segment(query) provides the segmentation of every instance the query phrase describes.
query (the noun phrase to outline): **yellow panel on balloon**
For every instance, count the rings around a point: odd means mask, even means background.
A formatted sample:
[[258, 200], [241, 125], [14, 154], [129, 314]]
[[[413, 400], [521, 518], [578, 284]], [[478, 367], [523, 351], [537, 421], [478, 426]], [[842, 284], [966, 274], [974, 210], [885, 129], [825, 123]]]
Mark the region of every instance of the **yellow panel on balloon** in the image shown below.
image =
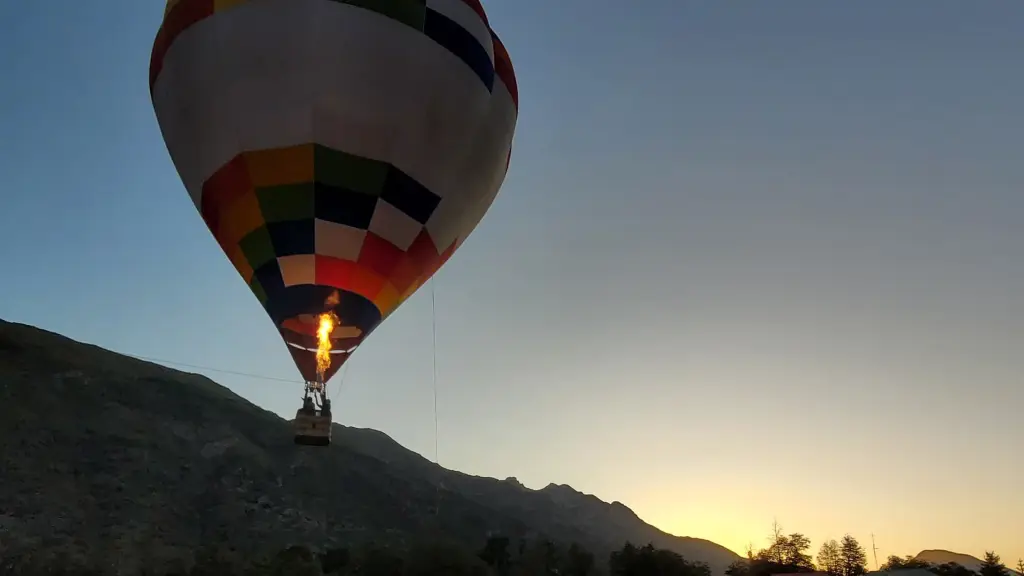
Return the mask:
[[247, 284], [251, 281], [254, 272], [243, 252], [237, 243], [232, 243], [225, 246], [225, 251], [229, 259]]
[[374, 299], [373, 302], [377, 307], [383, 317], [390, 315], [397, 307], [400, 302], [400, 295], [390, 282], [386, 282], [378, 294]]
[[423, 283], [423, 277], [419, 277], [409, 286], [405, 292], [401, 294], [400, 298], [400, 302], [403, 302], [409, 298]]

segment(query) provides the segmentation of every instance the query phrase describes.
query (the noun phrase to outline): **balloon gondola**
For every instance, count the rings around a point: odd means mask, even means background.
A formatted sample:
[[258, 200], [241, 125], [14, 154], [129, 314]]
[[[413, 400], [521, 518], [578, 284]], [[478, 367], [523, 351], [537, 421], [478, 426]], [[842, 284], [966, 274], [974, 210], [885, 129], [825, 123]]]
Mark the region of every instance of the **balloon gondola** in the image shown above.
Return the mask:
[[330, 443], [331, 409], [326, 384], [368, 336], [443, 265], [474, 230], [497, 196], [507, 172], [518, 113], [518, 88], [508, 52], [493, 31], [478, 0], [169, 0], [152, 48], [149, 79], [153, 108], [170, 156], [188, 194], [215, 239], [272, 320], [305, 383], [303, 402], [294, 422], [297, 444], [325, 445]]

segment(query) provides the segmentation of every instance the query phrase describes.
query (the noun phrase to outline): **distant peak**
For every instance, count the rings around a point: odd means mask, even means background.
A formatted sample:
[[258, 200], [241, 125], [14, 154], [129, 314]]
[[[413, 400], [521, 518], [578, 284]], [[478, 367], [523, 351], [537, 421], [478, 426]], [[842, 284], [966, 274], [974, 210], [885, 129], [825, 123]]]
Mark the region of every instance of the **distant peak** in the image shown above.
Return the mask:
[[916, 556], [917, 559], [929, 562], [933, 564], [942, 564], [950, 562], [954, 562], [972, 570], [977, 570], [982, 561], [974, 556], [942, 549], [929, 549], [919, 552]]
[[970, 555], [951, 551], [943, 549], [926, 549], [918, 553], [917, 557], [928, 556], [947, 556], [952, 557], [967, 558], [980, 561], [980, 560]]
[[566, 484], [549, 483], [542, 491], [565, 493], [582, 494], [575, 489], [571, 486]]
[[623, 503], [619, 501], [614, 501], [610, 504], [612, 509], [618, 512], [622, 513], [626, 513], [632, 517], [639, 519], [633, 510]]

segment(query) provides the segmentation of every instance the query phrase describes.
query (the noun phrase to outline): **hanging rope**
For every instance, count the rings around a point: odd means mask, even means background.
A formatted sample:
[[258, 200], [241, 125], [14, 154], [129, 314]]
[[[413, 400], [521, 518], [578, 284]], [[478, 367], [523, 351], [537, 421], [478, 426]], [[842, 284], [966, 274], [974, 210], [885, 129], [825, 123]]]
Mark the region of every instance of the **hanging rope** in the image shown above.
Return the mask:
[[436, 487], [435, 494], [436, 498], [435, 511], [435, 518], [439, 517], [441, 498], [441, 478], [444, 476], [440, 469], [439, 462], [439, 456], [437, 396], [437, 346], [436, 298], [435, 281], [433, 277], [430, 279], [431, 297], [432, 333], [432, 381], [433, 401], [434, 423], [434, 463], [438, 467], [439, 477]]
[[[349, 362], [350, 358], [346, 358], [345, 364], [342, 367], [337, 375], [337, 383], [336, 390], [341, 390], [344, 385], [346, 375], [350, 366]], [[329, 398], [328, 391], [328, 387], [326, 381], [323, 384], [323, 394], [324, 398]]]
[[432, 277], [430, 281], [431, 291], [432, 323], [432, 378], [433, 400], [434, 424], [434, 456], [435, 464], [439, 464], [438, 439], [438, 424], [437, 401], [437, 354], [436, 345], [437, 341], [435, 284]]
[[337, 388], [339, 391], [344, 385], [346, 376], [350, 366], [350, 364], [347, 360], [342, 368], [339, 377]]

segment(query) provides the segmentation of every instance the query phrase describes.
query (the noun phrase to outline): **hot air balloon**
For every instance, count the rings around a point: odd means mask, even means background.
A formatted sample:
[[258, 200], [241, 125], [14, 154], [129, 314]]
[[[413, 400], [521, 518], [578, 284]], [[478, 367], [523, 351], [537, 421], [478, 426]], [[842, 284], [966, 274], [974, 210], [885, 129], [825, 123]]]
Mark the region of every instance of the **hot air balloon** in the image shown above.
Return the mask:
[[474, 230], [497, 195], [507, 173], [518, 112], [518, 88], [509, 55], [491, 27], [479, 0], [169, 0], [152, 49], [149, 82], [155, 115], [174, 166], [207, 227], [275, 325], [305, 383], [303, 406], [296, 415], [296, 444], [329, 445], [331, 417], [326, 384], [364, 340], [443, 265]]

